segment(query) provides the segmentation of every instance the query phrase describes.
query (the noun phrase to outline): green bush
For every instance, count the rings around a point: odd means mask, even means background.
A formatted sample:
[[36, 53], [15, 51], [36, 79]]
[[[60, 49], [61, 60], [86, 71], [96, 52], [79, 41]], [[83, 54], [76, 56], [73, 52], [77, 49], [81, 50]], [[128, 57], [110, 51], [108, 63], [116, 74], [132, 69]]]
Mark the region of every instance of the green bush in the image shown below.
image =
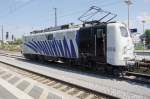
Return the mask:
[[135, 45], [135, 50], [144, 50], [144, 44], [140, 43]]
[[2, 50], [15, 51], [21, 51], [21, 45], [11, 44], [2, 44], [4, 45], [0, 45], [0, 49]]

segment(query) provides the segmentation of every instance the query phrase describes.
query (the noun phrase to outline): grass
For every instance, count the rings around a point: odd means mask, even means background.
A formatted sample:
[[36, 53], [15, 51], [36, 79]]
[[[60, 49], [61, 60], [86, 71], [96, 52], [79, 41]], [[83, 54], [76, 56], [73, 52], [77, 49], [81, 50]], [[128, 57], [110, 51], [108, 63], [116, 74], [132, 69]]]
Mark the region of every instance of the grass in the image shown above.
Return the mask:
[[135, 50], [144, 50], [144, 44], [138, 44], [136, 45], [135, 46]]
[[21, 51], [21, 45], [13, 44], [2, 44], [4, 45], [0, 45], [0, 49], [2, 50], [11, 51], [17, 52]]
[[135, 71], [133, 72], [139, 73], [146, 74], [150, 75], [150, 70], [147, 68], [142, 67], [138, 69], [133, 70]]

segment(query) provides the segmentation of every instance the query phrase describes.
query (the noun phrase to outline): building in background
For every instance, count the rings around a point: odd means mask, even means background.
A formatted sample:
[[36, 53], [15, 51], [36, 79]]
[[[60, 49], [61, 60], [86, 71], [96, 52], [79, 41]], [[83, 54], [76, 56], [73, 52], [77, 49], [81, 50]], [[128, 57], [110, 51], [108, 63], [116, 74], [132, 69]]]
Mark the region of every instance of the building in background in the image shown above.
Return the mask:
[[133, 38], [133, 42], [135, 45], [141, 43], [141, 39], [140, 38], [142, 34], [140, 33], [138, 33], [137, 28], [133, 28], [135, 29], [130, 29], [132, 40]]
[[131, 36], [133, 40], [134, 44], [138, 44], [141, 43], [141, 39], [140, 38], [142, 34], [137, 32], [133, 32], [135, 33], [131, 33]]

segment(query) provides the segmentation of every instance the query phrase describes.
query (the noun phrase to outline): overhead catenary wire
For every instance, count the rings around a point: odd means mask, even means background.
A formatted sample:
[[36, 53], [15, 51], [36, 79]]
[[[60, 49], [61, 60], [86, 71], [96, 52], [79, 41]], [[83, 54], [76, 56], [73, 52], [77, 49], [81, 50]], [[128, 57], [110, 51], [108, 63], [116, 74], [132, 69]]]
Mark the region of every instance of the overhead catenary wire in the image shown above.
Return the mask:
[[93, 5], [97, 4], [101, 4], [96, 6], [107, 6], [108, 5], [109, 6], [110, 4], [110, 7], [112, 3], [113, 4], [120, 2], [124, 2], [120, 0], [115, 0], [113, 1], [111, 0], [111, 2], [109, 2], [105, 0], [92, 0], [86, 3], [87, 5], [87, 3], [91, 5], [95, 4]]
[[5, 18], [19, 10], [30, 4], [35, 1], [37, 0], [30, 0], [18, 6], [13, 10], [10, 11], [6, 14], [2, 16], [0, 16], [0, 18]]
[[[118, 0], [117, 1], [109, 2], [109, 3], [107, 3], [107, 4], [105, 3], [105, 4], [101, 5], [99, 7], [108, 7], [108, 6], [114, 6], [122, 3], [122, 1]], [[63, 17], [69, 17], [69, 16], [72, 16], [76, 14], [78, 14], [85, 11], [85, 10], [80, 10], [80, 11], [73, 12], [69, 14], [65, 14], [65, 15], [58, 16], [59, 18], [63, 18]], [[104, 1], [104, 0], [103, 0]], [[106, 1], [106, 0], [105, 1]]]
[[[7, 17], [19, 10], [30, 4], [35, 1], [37, 0], [30, 0], [27, 2], [22, 4], [17, 7], [12, 11], [11, 11], [8, 13], [6, 13], [8, 14], [3, 16], [3, 18], [6, 18], [6, 15]], [[79, 15], [81, 15], [85, 10], [86, 12], [86, 9], [82, 9], [74, 12], [70, 12], [66, 14], [61, 14], [63, 15], [58, 14], [61, 16], [58, 16], [58, 19], [62, 19], [62, 18], [74, 16], [78, 14]], [[112, 2], [107, 2], [106, 4], [106, 0], [100, 0], [101, 2], [99, 6], [100, 7], [105, 7], [114, 6], [119, 4], [121, 4], [119, 3], [123, 1], [117, 0], [116, 0]], [[51, 15], [50, 13], [50, 16], [54, 16], [53, 12]], [[44, 21], [46, 21], [50, 20], [48, 19], [46, 20]], [[91, 0], [93, 1], [95, 0]], [[2, 18], [1, 16], [0, 18]]]
[[106, 3], [108, 4], [100, 5], [103, 7], [107, 7], [110, 6], [108, 7], [113, 6], [123, 3], [122, 1], [118, 0], [117, 1]]
[[101, 4], [106, 2], [106, 0], [91, 0], [85, 4], [92, 4], [100, 2]]
[[[14, 13], [24, 7], [37, 0], [29, 0], [29, 1], [24, 3], [21, 5], [17, 7], [13, 10], [7, 13], [7, 15], [2, 16], [0, 16], [0, 18], [6, 18], [6, 16], [8, 17], [10, 15]], [[97, 2], [101, 1], [100, 5], [101, 4], [103, 4], [99, 6], [102, 7], [104, 7], [113, 6], [120, 3], [121, 2], [123, 2], [119, 0], [111, 2], [106, 3], [105, 1], [107, 0], [101, 0], [103, 1], [100, 0]], [[68, 16], [66, 17], [68, 17], [82, 12], [86, 10], [79, 10], [79, 11], [68, 13], [70, 14], [65, 14], [57, 17], [61, 18]], [[89, 3], [94, 1], [95, 3], [98, 1], [94, 0], [92, 0], [86, 3]], [[49, 15], [53, 16], [55, 15], [51, 14]], [[119, 3], [119, 1], [120, 1], [120, 2]]]
[[[84, 14], [82, 13], [88, 9], [82, 9], [74, 12], [70, 12], [65, 14], [60, 15], [62, 14], [59, 14], [58, 19], [62, 19], [67, 17], [76, 16], [74, 15], [79, 15]], [[106, 2], [108, 3], [104, 2], [106, 3], [101, 3], [101, 5], [97, 5], [102, 8], [104, 7], [108, 7], [117, 5], [123, 3], [123, 2], [119, 0], [116, 0], [112, 2]], [[49, 14], [49, 15], [53, 17], [55, 15], [53, 13]], [[48, 20], [50, 19], [46, 19], [46, 20], [43, 21], [45, 22], [50, 21]], [[102, 0], [103, 2], [107, 0]]]

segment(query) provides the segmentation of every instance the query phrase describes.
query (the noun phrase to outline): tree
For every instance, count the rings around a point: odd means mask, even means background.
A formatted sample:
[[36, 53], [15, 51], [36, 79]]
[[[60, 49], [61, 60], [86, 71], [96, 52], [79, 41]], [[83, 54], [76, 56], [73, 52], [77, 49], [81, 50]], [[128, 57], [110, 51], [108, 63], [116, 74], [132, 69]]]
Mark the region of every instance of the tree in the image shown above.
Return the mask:
[[16, 41], [15, 39], [13, 43], [15, 44], [20, 45], [22, 44], [22, 39], [16, 39]]
[[150, 43], [150, 29], [147, 29], [145, 32], [146, 37], [145, 41], [146, 39], [146, 44], [149, 45]]

